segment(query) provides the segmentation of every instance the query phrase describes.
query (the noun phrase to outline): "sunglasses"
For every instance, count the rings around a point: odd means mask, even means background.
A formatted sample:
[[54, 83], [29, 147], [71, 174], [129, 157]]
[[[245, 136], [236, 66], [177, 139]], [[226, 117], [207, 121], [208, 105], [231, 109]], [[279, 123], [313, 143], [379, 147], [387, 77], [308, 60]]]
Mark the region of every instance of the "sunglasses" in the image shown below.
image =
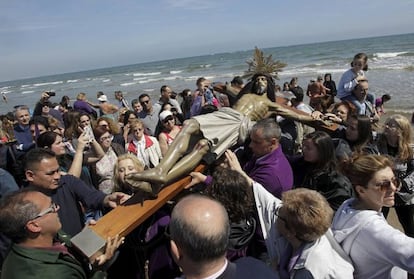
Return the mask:
[[39, 218], [40, 218], [50, 213], [54, 213], [58, 211], [59, 207], [60, 206], [53, 202], [52, 202], [49, 208], [48, 208], [41, 212], [34, 218], [33, 219], [33, 220]]
[[401, 184], [398, 179], [399, 178], [394, 177], [389, 180], [385, 180], [377, 183], [374, 185], [379, 188], [380, 188], [381, 191], [385, 192], [389, 190], [392, 190], [391, 183], [396, 189], [396, 191], [399, 191], [401, 188]]
[[140, 102], [141, 105], [146, 104], [147, 104], [151, 101], [149, 100], [144, 100]]
[[174, 118], [170, 116], [168, 117], [162, 121], [164, 122], [162, 123], [168, 123], [170, 121], [174, 120]]
[[101, 136], [100, 141], [103, 142], [106, 140], [111, 140], [112, 142], [113, 138], [113, 135], [108, 135], [110, 136], [102, 137]]

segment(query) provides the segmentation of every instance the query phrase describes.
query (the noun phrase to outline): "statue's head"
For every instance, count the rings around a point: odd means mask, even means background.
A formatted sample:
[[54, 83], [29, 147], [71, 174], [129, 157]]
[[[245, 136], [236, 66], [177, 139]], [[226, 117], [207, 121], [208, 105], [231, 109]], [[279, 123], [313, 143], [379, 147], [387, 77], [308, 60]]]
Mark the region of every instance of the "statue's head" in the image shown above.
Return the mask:
[[274, 101], [275, 97], [275, 84], [273, 79], [271, 75], [262, 73], [256, 73], [251, 79], [246, 89], [249, 88], [250, 93], [254, 93], [260, 95], [267, 94], [268, 98]]
[[254, 82], [254, 93], [261, 95], [267, 92], [267, 88], [268, 82], [267, 77], [263, 75], [258, 75], [260, 76], [257, 76], [253, 82]]

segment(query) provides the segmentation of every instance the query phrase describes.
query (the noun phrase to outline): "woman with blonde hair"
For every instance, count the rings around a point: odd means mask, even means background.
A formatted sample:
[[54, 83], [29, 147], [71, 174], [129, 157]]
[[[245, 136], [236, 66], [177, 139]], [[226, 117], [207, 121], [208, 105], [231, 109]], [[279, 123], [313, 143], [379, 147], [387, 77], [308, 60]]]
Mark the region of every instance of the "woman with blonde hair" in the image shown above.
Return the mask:
[[[383, 131], [378, 137], [377, 144], [378, 149], [381, 154], [389, 156], [394, 162], [394, 172], [402, 186], [401, 190], [396, 193], [395, 205], [395, 209], [399, 220], [404, 229], [405, 233], [410, 237], [414, 237], [414, 165], [413, 150], [411, 146], [411, 140], [412, 130], [410, 121], [402, 115], [397, 114], [391, 116], [386, 119]], [[384, 215], [388, 216], [388, 209], [384, 210]]]
[[358, 279], [383, 278], [407, 278], [407, 271], [414, 272], [414, 239], [406, 235], [388, 224], [381, 211], [383, 207], [394, 207], [394, 197], [399, 188], [398, 180], [395, 176], [393, 170], [393, 162], [387, 157], [380, 155], [357, 155], [342, 164], [342, 172], [349, 177], [357, 197], [346, 200], [337, 211], [333, 220], [332, 229], [335, 238], [352, 260], [355, 269], [354, 278]]
[[114, 166], [113, 177], [114, 191], [120, 191], [125, 193], [132, 194], [131, 189], [125, 181], [125, 176], [131, 173], [143, 172], [144, 166], [142, 162], [133, 154], [128, 153], [119, 156]]

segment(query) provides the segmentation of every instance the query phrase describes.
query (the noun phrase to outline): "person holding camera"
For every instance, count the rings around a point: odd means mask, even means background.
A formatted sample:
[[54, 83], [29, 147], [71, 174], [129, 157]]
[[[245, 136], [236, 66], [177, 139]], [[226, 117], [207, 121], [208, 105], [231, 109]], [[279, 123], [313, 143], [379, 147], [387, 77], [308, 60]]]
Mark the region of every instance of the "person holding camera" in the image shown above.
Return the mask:
[[56, 93], [51, 91], [46, 91], [41, 94], [41, 98], [40, 99], [36, 104], [33, 114], [33, 116], [41, 116], [48, 117], [46, 118], [52, 117], [58, 120], [59, 121], [59, 125], [60, 127], [64, 127], [62, 115], [58, 110], [54, 109], [52, 103], [49, 99], [54, 96], [56, 95]]

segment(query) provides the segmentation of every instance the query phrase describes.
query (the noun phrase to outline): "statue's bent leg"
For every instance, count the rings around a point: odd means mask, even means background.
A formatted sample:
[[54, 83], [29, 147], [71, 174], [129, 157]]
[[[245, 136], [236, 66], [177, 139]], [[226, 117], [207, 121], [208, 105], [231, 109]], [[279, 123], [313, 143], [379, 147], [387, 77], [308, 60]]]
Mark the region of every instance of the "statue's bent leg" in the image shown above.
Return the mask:
[[172, 177], [169, 173], [170, 171], [180, 158], [184, 155], [188, 148], [190, 139], [192, 135], [200, 131], [200, 127], [198, 122], [193, 119], [189, 119], [184, 122], [184, 126], [171, 145], [170, 145], [166, 154], [159, 164], [154, 168], [143, 171], [143, 172], [131, 174], [126, 177], [126, 182], [134, 188], [140, 188], [139, 183], [143, 181], [150, 182], [153, 184], [163, 185], [169, 181], [174, 179], [177, 177]]
[[209, 141], [205, 139], [201, 139], [197, 144], [192, 151], [192, 152], [187, 155], [180, 160], [170, 171], [167, 176], [167, 181], [171, 181], [177, 178], [190, 173], [201, 161], [204, 155], [208, 152], [210, 148], [208, 142]]

